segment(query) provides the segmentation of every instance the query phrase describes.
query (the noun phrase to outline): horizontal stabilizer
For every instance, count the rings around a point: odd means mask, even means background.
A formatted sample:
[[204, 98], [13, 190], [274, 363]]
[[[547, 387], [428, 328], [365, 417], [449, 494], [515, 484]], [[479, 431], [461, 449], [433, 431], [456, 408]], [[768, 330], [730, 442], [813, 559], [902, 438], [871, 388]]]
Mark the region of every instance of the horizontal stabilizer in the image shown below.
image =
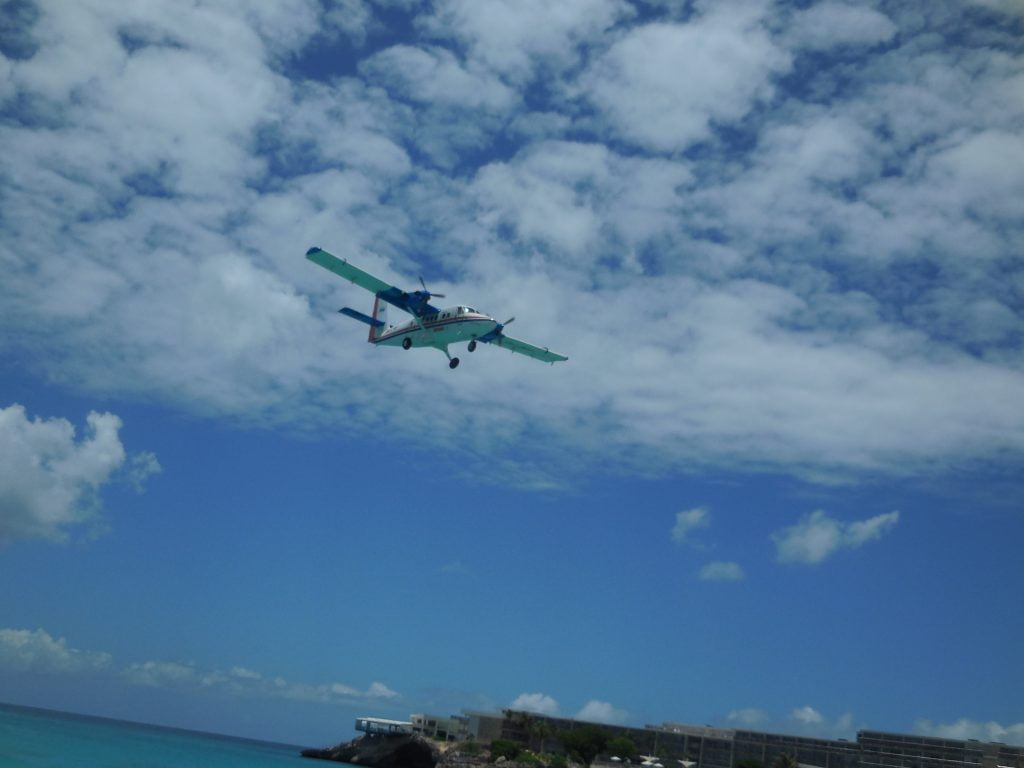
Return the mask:
[[373, 318], [355, 310], [347, 307], [346, 307], [339, 310], [339, 312], [347, 316], [360, 321], [375, 328], [379, 328], [384, 326], [384, 322]]

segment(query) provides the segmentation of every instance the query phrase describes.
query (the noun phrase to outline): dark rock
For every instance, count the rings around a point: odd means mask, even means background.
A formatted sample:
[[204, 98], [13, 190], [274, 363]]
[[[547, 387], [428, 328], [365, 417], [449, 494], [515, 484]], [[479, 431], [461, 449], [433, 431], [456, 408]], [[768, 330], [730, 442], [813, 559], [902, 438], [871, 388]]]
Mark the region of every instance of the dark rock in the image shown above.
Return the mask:
[[371, 768], [435, 768], [440, 758], [440, 751], [433, 742], [417, 734], [368, 734], [345, 743], [323, 749], [306, 749], [301, 752], [302, 757], [306, 757], [350, 763]]

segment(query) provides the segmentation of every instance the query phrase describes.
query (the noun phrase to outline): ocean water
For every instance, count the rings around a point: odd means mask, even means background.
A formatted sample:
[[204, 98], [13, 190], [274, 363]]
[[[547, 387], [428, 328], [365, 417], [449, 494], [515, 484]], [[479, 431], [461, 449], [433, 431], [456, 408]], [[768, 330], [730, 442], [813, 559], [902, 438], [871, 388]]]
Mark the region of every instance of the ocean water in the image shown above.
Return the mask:
[[70, 714], [0, 704], [0, 768], [287, 768], [316, 768], [330, 763], [301, 758], [296, 747]]

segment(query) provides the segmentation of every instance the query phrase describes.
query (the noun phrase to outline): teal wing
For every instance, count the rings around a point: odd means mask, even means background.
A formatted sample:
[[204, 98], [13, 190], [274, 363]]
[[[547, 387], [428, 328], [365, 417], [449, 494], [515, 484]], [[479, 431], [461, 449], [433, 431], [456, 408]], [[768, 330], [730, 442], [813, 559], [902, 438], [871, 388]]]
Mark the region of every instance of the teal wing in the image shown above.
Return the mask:
[[551, 363], [568, 360], [568, 357], [552, 352], [546, 348], [541, 348], [503, 334], [500, 334], [492, 343], [496, 344], [512, 352], [525, 355], [542, 361]]
[[393, 286], [379, 279], [318, 247], [312, 247], [306, 254], [306, 258], [324, 268], [377, 295], [389, 291]]

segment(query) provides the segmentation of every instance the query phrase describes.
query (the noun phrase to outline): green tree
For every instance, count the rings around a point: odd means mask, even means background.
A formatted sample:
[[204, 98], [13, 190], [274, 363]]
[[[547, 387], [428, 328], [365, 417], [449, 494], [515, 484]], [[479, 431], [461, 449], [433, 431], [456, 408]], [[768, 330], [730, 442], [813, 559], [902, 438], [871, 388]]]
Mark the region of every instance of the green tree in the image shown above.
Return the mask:
[[605, 751], [610, 736], [607, 731], [597, 726], [587, 725], [572, 730], [564, 731], [559, 734], [559, 739], [568, 754], [574, 755], [585, 765], [590, 765], [596, 756]]
[[625, 758], [634, 756], [636, 753], [636, 747], [632, 740], [625, 736], [614, 736], [608, 740], [605, 750], [608, 754]]
[[491, 742], [490, 748], [491, 758], [491, 763], [503, 756], [508, 760], [515, 760], [522, 750], [520, 745], [510, 740], [496, 739]]
[[798, 768], [798, 762], [796, 758], [793, 754], [784, 752], [778, 755], [772, 762], [772, 768]]
[[735, 768], [764, 768], [764, 764], [761, 760], [754, 758], [743, 758], [736, 761]]

